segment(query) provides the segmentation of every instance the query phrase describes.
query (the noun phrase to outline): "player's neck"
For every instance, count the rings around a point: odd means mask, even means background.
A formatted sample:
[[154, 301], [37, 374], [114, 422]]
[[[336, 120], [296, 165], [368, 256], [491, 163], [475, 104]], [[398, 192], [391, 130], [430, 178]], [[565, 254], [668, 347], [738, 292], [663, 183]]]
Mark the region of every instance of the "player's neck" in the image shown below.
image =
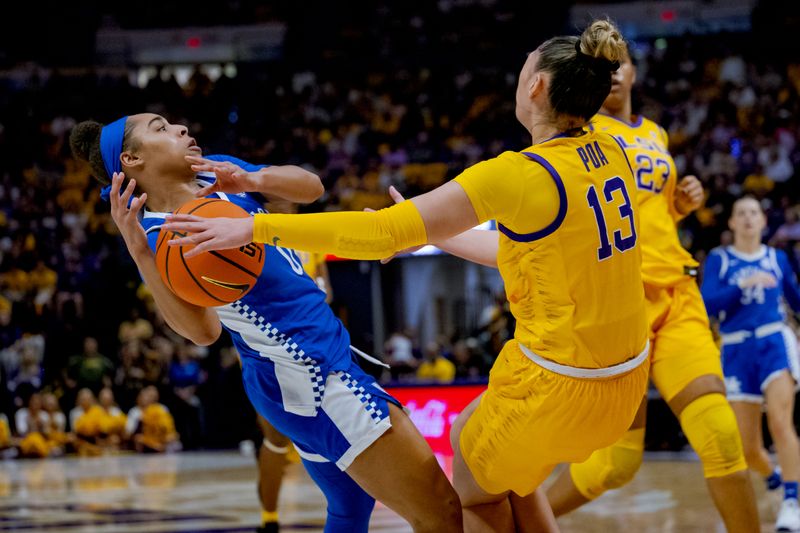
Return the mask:
[[630, 123], [632, 119], [632, 105], [629, 97], [620, 108], [616, 109], [610, 109], [604, 106], [600, 108], [600, 113], [602, 113], [610, 116], [626, 123]]
[[536, 116], [532, 121], [530, 128], [528, 128], [532, 138], [532, 146], [553, 138], [567, 131], [579, 128], [586, 124], [581, 124], [573, 120], [564, 120], [558, 123]]
[[742, 253], [751, 255], [756, 253], [759, 251], [762, 244], [760, 238], [756, 237], [751, 238], [739, 236], [734, 238], [734, 249]]
[[186, 202], [196, 198], [195, 193], [198, 189], [194, 182], [169, 182], [159, 185], [158, 193], [148, 197], [147, 202], [147, 209], [156, 212], [173, 212]]

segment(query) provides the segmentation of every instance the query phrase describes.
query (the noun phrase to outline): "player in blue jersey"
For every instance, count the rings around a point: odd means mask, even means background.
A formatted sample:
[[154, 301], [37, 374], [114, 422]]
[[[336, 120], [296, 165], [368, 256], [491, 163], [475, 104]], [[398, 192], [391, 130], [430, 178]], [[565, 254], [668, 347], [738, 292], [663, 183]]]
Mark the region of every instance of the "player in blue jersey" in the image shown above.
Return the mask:
[[325, 302], [325, 295], [305, 273], [296, 252], [277, 246], [265, 247], [265, 266], [255, 287], [238, 302], [213, 308], [197, 307], [178, 298], [165, 286], [155, 265], [153, 252], [164, 217], [194, 197], [203, 196], [228, 200], [253, 214], [263, 212], [264, 195], [295, 202], [310, 202], [322, 194], [318, 177], [296, 166], [256, 166], [229, 156], [208, 156], [200, 167], [211, 169], [198, 172], [192, 165], [202, 152], [184, 126], [172, 124], [159, 115], [146, 113], [124, 117], [106, 126], [90, 121], [79, 123], [69, 137], [74, 155], [89, 162], [94, 175], [105, 184], [113, 219], [167, 323], [180, 334], [198, 344], [210, 344], [218, 338], [223, 328], [228, 331], [240, 355], [245, 389], [256, 410], [278, 430], [292, 440], [306, 468], [328, 499], [328, 513], [325, 531], [366, 532], [375, 498], [410, 522], [416, 531], [461, 531], [461, 513], [458, 497], [437, 463], [430, 448], [402, 410], [400, 405], [358, 366], [350, 346], [349, 334]]
[[761, 430], [762, 402], [766, 402], [767, 419], [770, 432], [774, 440], [783, 477], [784, 499], [776, 524], [777, 531], [800, 531], [800, 507], [798, 503], [798, 479], [800, 475], [800, 445], [793, 421], [795, 392], [798, 376], [796, 336], [785, 324], [785, 304], [796, 312], [800, 311], [800, 286], [784, 252], [761, 244], [761, 238], [767, 221], [758, 201], [751, 197], [743, 197], [734, 203], [729, 224], [734, 236], [733, 245], [714, 249], [708, 257], [704, 269], [702, 292], [709, 314], [719, 317], [722, 342], [722, 360], [728, 398], [736, 414], [748, 465], [767, 479], [768, 485], [779, 485], [780, 476], [773, 468], [762, 443]]

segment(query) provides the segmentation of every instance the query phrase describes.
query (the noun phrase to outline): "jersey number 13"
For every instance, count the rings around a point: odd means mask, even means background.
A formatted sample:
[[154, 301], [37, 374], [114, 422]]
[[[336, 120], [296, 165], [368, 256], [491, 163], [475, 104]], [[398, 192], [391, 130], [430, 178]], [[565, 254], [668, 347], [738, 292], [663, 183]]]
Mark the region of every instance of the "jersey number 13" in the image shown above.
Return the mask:
[[[618, 175], [605, 181], [600, 195], [594, 185], [589, 187], [586, 198], [590, 208], [594, 211], [599, 237], [600, 246], [597, 251], [598, 261], [602, 261], [612, 256], [615, 247], [620, 253], [635, 247], [637, 239], [632, 208], [629, 195], [623, 179]], [[618, 208], [620, 219], [627, 219], [630, 229], [627, 235], [623, 237], [623, 231], [619, 229], [613, 232], [613, 249], [602, 204], [610, 204], [614, 201], [616, 192], [620, 192], [617, 197], [621, 196], [623, 201]]]

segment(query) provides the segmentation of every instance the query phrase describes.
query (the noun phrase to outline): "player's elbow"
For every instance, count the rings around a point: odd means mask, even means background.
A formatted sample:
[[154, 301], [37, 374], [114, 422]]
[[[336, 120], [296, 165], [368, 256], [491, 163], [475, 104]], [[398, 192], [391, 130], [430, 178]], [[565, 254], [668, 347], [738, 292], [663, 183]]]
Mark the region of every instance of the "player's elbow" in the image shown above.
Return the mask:
[[220, 322], [217, 321], [202, 328], [200, 328], [191, 335], [189, 339], [195, 344], [199, 346], [208, 346], [217, 341], [221, 334], [222, 330]]
[[315, 174], [304, 169], [303, 170], [306, 174], [307, 185], [303, 201], [305, 203], [311, 203], [319, 199], [324, 193], [325, 189], [320, 178]]

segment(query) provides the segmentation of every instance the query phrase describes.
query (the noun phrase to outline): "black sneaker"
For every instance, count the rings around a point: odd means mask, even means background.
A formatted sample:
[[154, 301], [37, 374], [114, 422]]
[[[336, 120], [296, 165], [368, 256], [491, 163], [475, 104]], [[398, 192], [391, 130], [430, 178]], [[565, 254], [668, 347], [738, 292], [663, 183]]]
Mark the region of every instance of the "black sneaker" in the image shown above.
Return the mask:
[[258, 528], [257, 527], [256, 533], [279, 533], [279, 526], [278, 522], [270, 522], [265, 524]]

